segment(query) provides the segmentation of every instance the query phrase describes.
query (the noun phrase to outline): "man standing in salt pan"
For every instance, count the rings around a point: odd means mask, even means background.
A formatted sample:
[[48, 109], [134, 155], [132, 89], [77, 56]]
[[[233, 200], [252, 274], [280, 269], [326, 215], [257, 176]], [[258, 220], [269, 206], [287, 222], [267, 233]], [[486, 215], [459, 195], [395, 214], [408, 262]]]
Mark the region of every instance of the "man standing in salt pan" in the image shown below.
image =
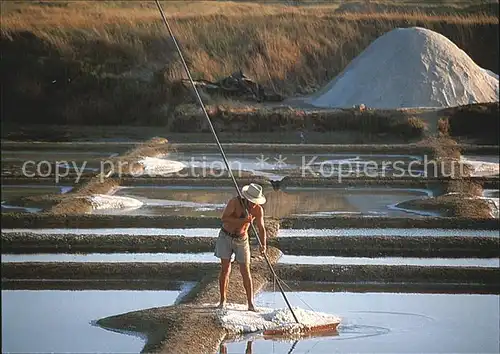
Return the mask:
[[[221, 268], [219, 277], [220, 295], [220, 299], [219, 308], [223, 308], [226, 303], [228, 286], [231, 269], [231, 259], [233, 252], [235, 255], [235, 259], [239, 264], [240, 271], [243, 279], [244, 288], [247, 296], [248, 308], [249, 311], [256, 311], [253, 301], [253, 285], [250, 270], [250, 248], [248, 238], [248, 229], [251, 223], [255, 220], [261, 243], [260, 251], [263, 255], [266, 250], [266, 231], [264, 225], [264, 212], [261, 205], [265, 203], [266, 199], [262, 192], [262, 186], [252, 183], [242, 188], [241, 193], [245, 198], [233, 197], [228, 203], [221, 217], [223, 224], [216, 242], [215, 252], [215, 256], [221, 259]], [[244, 205], [248, 212], [248, 218], [242, 206]]]

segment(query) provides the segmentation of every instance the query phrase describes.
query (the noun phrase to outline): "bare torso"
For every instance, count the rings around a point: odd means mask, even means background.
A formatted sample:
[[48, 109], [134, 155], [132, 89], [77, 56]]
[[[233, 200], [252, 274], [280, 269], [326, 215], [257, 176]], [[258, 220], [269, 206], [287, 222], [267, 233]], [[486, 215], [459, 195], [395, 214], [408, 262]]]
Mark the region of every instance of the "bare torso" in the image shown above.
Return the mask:
[[[246, 216], [245, 212], [237, 196], [229, 201], [225, 211], [229, 209], [231, 213], [227, 213], [226, 216], [230, 216], [236, 218], [245, 218]], [[236, 234], [243, 236], [246, 235], [250, 226], [250, 223], [245, 223], [240, 227], [235, 227], [224, 221], [223, 227], [226, 231], [231, 233]], [[261, 205], [253, 204], [249, 209], [250, 214], [257, 219], [261, 216], [263, 211]]]

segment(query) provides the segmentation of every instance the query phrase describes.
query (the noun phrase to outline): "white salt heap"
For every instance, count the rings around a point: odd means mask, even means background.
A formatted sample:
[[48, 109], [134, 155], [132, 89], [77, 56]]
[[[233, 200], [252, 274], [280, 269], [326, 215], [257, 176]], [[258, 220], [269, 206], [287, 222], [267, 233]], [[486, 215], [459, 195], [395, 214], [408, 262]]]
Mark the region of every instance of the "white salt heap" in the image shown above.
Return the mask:
[[163, 158], [149, 157], [145, 157], [138, 161], [138, 162], [143, 165], [145, 174], [152, 177], [157, 176], [162, 176], [178, 172], [188, 166], [183, 163], [178, 161], [162, 159]]
[[292, 308], [301, 325], [297, 324], [288, 308], [280, 309], [265, 308], [257, 307], [258, 312], [247, 311], [247, 305], [229, 304], [223, 309], [217, 310], [217, 315], [222, 326], [231, 333], [239, 334], [278, 329], [288, 329], [289, 333], [293, 334], [301, 328], [307, 326], [313, 326], [336, 323], [342, 320], [338, 317], [330, 314], [305, 310], [300, 308]]
[[143, 204], [142, 202], [136, 199], [128, 197], [108, 195], [102, 194], [97, 194], [87, 197], [86, 198], [91, 202], [93, 210], [114, 209], [131, 209], [140, 208]]
[[414, 27], [395, 29], [378, 38], [347, 66], [339, 75], [320, 91], [306, 98], [305, 102], [317, 107], [334, 108], [351, 108], [356, 105], [363, 104], [370, 108], [388, 109], [418, 107], [451, 107], [476, 103], [495, 102], [499, 100], [499, 76], [480, 67], [462, 50], [444, 36], [428, 29]]

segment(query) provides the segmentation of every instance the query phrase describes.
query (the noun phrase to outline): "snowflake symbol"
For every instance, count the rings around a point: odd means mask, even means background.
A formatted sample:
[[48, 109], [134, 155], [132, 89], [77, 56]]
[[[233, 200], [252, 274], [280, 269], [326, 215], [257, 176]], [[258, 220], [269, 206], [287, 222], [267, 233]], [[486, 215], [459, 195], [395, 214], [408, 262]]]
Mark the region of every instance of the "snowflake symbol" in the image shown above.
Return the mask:
[[281, 153], [278, 158], [274, 158], [275, 162], [276, 161], [275, 165], [279, 168], [285, 166], [286, 164], [285, 162], [287, 158], [286, 157], [282, 157]]
[[266, 166], [268, 158], [261, 154], [260, 157], [258, 157], [256, 158], [258, 162], [258, 164], [257, 162], [258, 167], [263, 168]]

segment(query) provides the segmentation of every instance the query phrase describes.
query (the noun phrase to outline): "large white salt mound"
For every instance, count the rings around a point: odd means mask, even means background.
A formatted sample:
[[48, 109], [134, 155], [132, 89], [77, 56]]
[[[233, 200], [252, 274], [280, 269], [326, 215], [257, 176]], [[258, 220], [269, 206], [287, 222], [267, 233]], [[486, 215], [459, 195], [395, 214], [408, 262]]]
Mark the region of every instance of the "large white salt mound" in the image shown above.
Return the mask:
[[305, 99], [305, 102], [317, 107], [334, 108], [350, 108], [356, 105], [363, 104], [370, 108], [388, 109], [418, 107], [450, 107], [476, 103], [495, 102], [499, 100], [499, 83], [498, 76], [491, 72], [478, 66], [465, 52], [444, 36], [428, 29], [414, 27], [395, 29], [376, 39], [333, 80], [321, 90]]
[[292, 308], [300, 323], [300, 325], [296, 323], [291, 312], [288, 308], [280, 309], [265, 308], [257, 307], [258, 312], [247, 311], [247, 306], [238, 304], [229, 304], [223, 309], [217, 310], [217, 315], [221, 325], [230, 332], [236, 334], [249, 333], [267, 330], [280, 329], [288, 329], [291, 334], [304, 327], [321, 325], [325, 324], [340, 323], [341, 318], [330, 314], [306, 310], [299, 308]]
[[109, 209], [131, 209], [140, 208], [143, 204], [142, 202], [136, 199], [128, 197], [108, 195], [102, 194], [98, 194], [87, 197], [91, 204], [92, 204], [92, 208], [96, 210]]
[[149, 157], [145, 157], [138, 161], [138, 162], [143, 165], [144, 169], [144, 173], [148, 175], [153, 177], [158, 175], [161, 176], [170, 174], [178, 172], [188, 166], [183, 163], [178, 161], [162, 159], [163, 158]]

